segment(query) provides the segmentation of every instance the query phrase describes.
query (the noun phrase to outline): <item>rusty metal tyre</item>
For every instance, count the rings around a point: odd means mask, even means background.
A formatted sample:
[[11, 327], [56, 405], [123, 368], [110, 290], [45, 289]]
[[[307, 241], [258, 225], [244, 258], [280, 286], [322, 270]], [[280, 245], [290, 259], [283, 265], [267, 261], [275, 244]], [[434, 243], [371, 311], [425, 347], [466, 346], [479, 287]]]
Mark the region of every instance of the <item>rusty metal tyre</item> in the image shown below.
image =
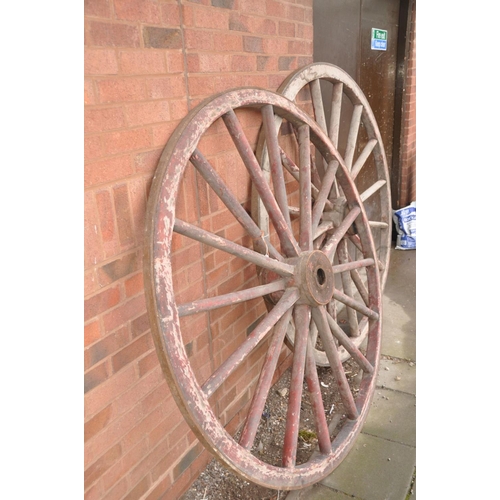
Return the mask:
[[[380, 353], [381, 311], [380, 278], [370, 226], [360, 198], [341, 157], [315, 122], [287, 99], [274, 93], [254, 88], [243, 88], [219, 94], [202, 102], [185, 117], [171, 136], [160, 159], [151, 187], [147, 210], [144, 264], [145, 290], [153, 338], [161, 367], [181, 412], [196, 436], [216, 458], [244, 479], [277, 490], [299, 489], [320, 481], [340, 463], [352, 446], [366, 418], [374, 391]], [[278, 150], [277, 135], [273, 129], [276, 115], [290, 122], [299, 132], [299, 208], [296, 222], [292, 223], [284, 192], [283, 170], [273, 169], [273, 190], [266, 181], [239, 120], [247, 109], [262, 116], [269, 148], [274, 158]], [[239, 307], [250, 300], [272, 301], [273, 305], [224, 359], [219, 359], [225, 350], [212, 353], [219, 361], [210, 373], [195, 361], [199, 329], [182, 329], [183, 320], [197, 320], [223, 308]], [[284, 343], [287, 325], [293, 315], [297, 329], [292, 363], [287, 416], [281, 464], [267, 464], [252, 452], [252, 447]], [[254, 285], [216, 293], [186, 301], [176, 289], [178, 276], [184, 276], [188, 284], [196, 278], [179, 267], [179, 251], [197, 247], [202, 259], [215, 249], [227, 257], [228, 262], [244, 262]], [[229, 135], [233, 143], [235, 168], [239, 158], [257, 189], [275, 229], [275, 240], [265, 237], [230, 188], [232, 170], [219, 174], [202, 150], [215, 145], [229, 150], [230, 144], [217, 135], [218, 142], [209, 137], [214, 133]], [[314, 202], [311, 197], [311, 170], [309, 161], [311, 145], [325, 158], [346, 198], [342, 220], [319, 251], [313, 248], [313, 223], [322, 204], [319, 200], [331, 188], [326, 185]], [[213, 219], [187, 215], [186, 186], [190, 179], [207, 198], [208, 207], [217, 198], [224, 209], [216, 213], [222, 217], [233, 217], [246, 232], [246, 236], [229, 239], [230, 232], [212, 232]], [[339, 392], [342, 409], [327, 422], [310, 333], [310, 320], [315, 323], [325, 347], [336, 382], [331, 389]], [[296, 455], [304, 381], [314, 410], [319, 450], [307, 463], [296, 464]], [[361, 352], [337, 325], [328, 308], [333, 298], [356, 310], [369, 324], [366, 351]], [[225, 391], [237, 369], [249, 374], [251, 355], [264, 344], [268, 351], [257, 360], [260, 372], [252, 383], [243, 381], [256, 389], [248, 403], [240, 402], [238, 390]], [[366, 272], [365, 300], [357, 301], [334, 288], [335, 275], [351, 270]], [[358, 259], [331, 265], [343, 236], [355, 228], [361, 251]], [[363, 373], [358, 391], [351, 391], [338, 351], [339, 344], [346, 348]], [[226, 407], [238, 412], [229, 425], [243, 415], [238, 440], [225, 429]], [[332, 433], [333, 426], [341, 417], [343, 423]], [[206, 282], [210, 275], [204, 274], [202, 281]]]
[[[338, 67], [327, 63], [313, 63], [291, 73], [279, 87], [277, 93], [295, 102], [302, 100], [306, 103], [306, 110], [330, 139], [334, 147], [339, 149], [350, 174], [363, 200], [376, 245], [381, 281], [381, 291], [385, 286], [389, 264], [391, 238], [392, 218], [389, 173], [381, 135], [376, 121], [367, 99], [355, 81], [344, 71]], [[264, 131], [261, 130], [256, 153], [266, 178], [270, 177], [269, 157], [265, 143]], [[266, 210], [255, 198], [252, 204], [252, 217], [266, 234], [270, 228]], [[363, 343], [367, 333], [366, 326], [352, 335], [349, 331], [356, 328], [356, 320], [349, 311], [354, 326], [347, 325], [346, 330], [358, 347]], [[339, 133], [343, 120], [350, 123], [350, 130], [344, 146], [339, 147]], [[325, 108], [322, 97], [321, 86], [331, 86], [332, 104]], [[328, 366], [328, 360], [324, 351], [318, 348], [315, 352], [317, 366]], [[357, 291], [350, 276], [345, 276], [339, 287]], [[288, 343], [293, 347], [295, 328], [292, 321], [287, 332]], [[357, 249], [347, 236], [347, 254], [351, 254]], [[346, 361], [350, 356], [346, 350], [340, 351], [342, 361]], [[333, 202], [338, 195], [333, 189], [329, 199]], [[327, 125], [327, 108], [336, 110], [336, 114], [331, 112]], [[279, 130], [282, 121], [280, 117], [276, 117], [276, 126]], [[325, 175], [318, 163], [319, 177]], [[363, 137], [359, 136], [358, 131], [364, 131]]]

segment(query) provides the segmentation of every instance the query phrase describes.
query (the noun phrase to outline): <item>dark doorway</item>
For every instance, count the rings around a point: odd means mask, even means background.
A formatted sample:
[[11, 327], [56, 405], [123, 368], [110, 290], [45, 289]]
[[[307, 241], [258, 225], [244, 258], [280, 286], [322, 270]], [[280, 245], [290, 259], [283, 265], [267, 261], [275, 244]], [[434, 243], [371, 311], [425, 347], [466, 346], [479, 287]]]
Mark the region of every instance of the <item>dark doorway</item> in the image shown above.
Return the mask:
[[[338, 66], [350, 74], [362, 89], [369, 102], [379, 126], [390, 172], [392, 167], [394, 140], [400, 134], [395, 129], [396, 92], [398, 75], [398, 51], [400, 0], [314, 0], [313, 9], [314, 43], [314, 62], [326, 62]], [[386, 43], [379, 44], [377, 48], [372, 48], [372, 29], [379, 30], [375, 35], [386, 32]], [[348, 124], [343, 124], [344, 128], [340, 133], [341, 137], [346, 135]], [[329, 115], [330, 110], [326, 108], [325, 112]], [[323, 99], [328, 104], [328, 96]]]

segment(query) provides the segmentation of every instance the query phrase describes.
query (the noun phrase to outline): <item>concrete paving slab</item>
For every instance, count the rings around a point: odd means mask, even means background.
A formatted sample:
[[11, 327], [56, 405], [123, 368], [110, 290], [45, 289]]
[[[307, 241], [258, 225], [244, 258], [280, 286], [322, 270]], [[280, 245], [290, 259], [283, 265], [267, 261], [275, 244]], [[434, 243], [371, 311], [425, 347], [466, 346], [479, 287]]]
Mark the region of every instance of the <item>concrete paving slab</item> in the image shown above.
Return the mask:
[[384, 295], [383, 302], [382, 341], [381, 346], [381, 354], [404, 359], [416, 360], [416, 341], [415, 320], [410, 317], [401, 305]]
[[394, 301], [401, 305], [407, 312], [410, 317], [414, 318], [416, 309], [415, 297], [416, 295], [416, 250], [407, 251], [397, 250], [392, 247], [390, 257], [389, 272], [387, 278], [384, 294]]
[[386, 389], [376, 388], [374, 398], [365, 424], [361, 432], [414, 447], [416, 446], [416, 399], [414, 395]]
[[411, 493], [408, 499], [406, 500], [416, 500], [416, 479], [412, 487], [411, 488]]
[[383, 302], [382, 306], [383, 316], [382, 344], [381, 348], [382, 354], [407, 359], [416, 360], [416, 251], [402, 251], [392, 248], [390, 262], [390, 268], [383, 296]]
[[416, 393], [416, 364], [413, 362], [408, 362], [404, 360], [397, 359], [393, 360], [389, 359], [381, 359], [379, 372], [377, 380], [377, 384], [379, 387], [383, 387], [415, 395]]
[[[415, 335], [409, 334], [407, 335], [402, 332], [397, 332], [386, 327], [386, 322], [384, 319], [384, 325], [382, 335], [382, 343], [381, 350], [383, 354], [397, 358], [410, 359], [416, 362], [417, 356], [417, 344]], [[387, 313], [387, 307], [384, 303], [384, 317]]]
[[317, 484], [312, 487], [305, 490], [299, 490], [291, 492], [287, 495], [286, 500], [361, 500], [353, 496], [332, 489], [323, 485]]
[[404, 500], [409, 489], [415, 464], [415, 449], [408, 446], [365, 434], [361, 432], [352, 450], [335, 471], [321, 482], [322, 485], [361, 499], [380, 500]]

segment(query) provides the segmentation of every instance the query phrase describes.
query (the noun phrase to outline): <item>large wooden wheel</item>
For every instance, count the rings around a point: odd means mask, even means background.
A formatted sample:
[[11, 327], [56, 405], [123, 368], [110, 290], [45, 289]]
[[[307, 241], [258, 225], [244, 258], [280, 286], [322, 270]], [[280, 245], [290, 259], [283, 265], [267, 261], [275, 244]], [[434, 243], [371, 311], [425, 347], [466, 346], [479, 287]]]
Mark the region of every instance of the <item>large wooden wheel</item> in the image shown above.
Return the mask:
[[[376, 248], [381, 280], [381, 288], [383, 292], [389, 266], [392, 219], [389, 173], [380, 131], [367, 99], [355, 81], [343, 70], [331, 64], [323, 63], [313, 63], [290, 74], [276, 92], [293, 101], [314, 119], [336, 148], [341, 152], [344, 163], [359, 193], [368, 217]], [[358, 347], [364, 342], [368, 330], [366, 322], [359, 324], [357, 315], [354, 310], [341, 304], [339, 315], [342, 319], [344, 329]], [[332, 223], [332, 210], [340, 211], [346, 197], [335, 181], [320, 219], [320, 224]], [[252, 216], [266, 235], [270, 229], [269, 217], [265, 208], [259, 200], [258, 194], [254, 189], [254, 199], [252, 205]], [[263, 128], [259, 137], [256, 154], [265, 176], [268, 180], [271, 174], [270, 157]], [[347, 234], [340, 243], [339, 257], [342, 262], [347, 261], [358, 251], [359, 243], [356, 235]], [[342, 274], [337, 286], [349, 296], [355, 295], [360, 299], [359, 288], [354, 282], [361, 278], [356, 272]], [[312, 189], [318, 188], [327, 172], [327, 163], [319, 158], [312, 158], [313, 170]], [[318, 348], [315, 352], [316, 363], [320, 366], [328, 366], [329, 362], [324, 349]], [[287, 339], [293, 347], [295, 327], [292, 320], [287, 331]], [[322, 235], [314, 242], [318, 249], [327, 242], [326, 236]], [[351, 356], [347, 350], [340, 349], [341, 361], [347, 360]], [[281, 146], [282, 162], [287, 163], [287, 153]], [[281, 129], [282, 118], [276, 115], [276, 128]], [[324, 103], [323, 95], [329, 96]]]
[[[158, 357], [177, 404], [196, 436], [220, 461], [243, 478], [269, 488], [285, 490], [298, 489], [321, 480], [338, 465], [350, 449], [365, 420], [373, 395], [380, 354], [381, 311], [380, 276], [369, 221], [343, 158], [317, 124], [289, 100], [269, 91], [250, 88], [234, 90], [209, 98], [192, 110], [178, 126], [166, 145], [152, 183], [147, 210], [145, 256], [145, 288], [153, 336]], [[284, 347], [285, 332], [292, 317], [296, 328], [281, 464], [263, 462], [252, 450], [261, 417]], [[316, 331], [326, 353], [341, 401], [337, 414], [329, 415], [325, 412], [314, 353]], [[302, 399], [307, 396], [313, 408], [319, 451], [307, 462], [298, 464], [296, 458]], [[333, 303], [341, 303], [356, 311], [368, 326], [366, 350], [360, 351], [337, 323]], [[275, 116], [290, 123], [298, 132], [298, 161], [286, 163], [292, 174], [281, 166]], [[271, 183], [267, 182], [243, 128], [250, 130], [258, 118], [264, 124], [271, 161]], [[270, 231], [265, 235], [240, 203], [246, 177], [250, 179], [270, 219]], [[334, 183], [341, 189], [346, 201], [335, 214], [333, 225], [322, 223], [319, 219]], [[335, 288], [336, 276], [353, 271], [364, 274], [364, 282], [356, 281], [363, 299], [358, 300]], [[358, 390], [351, 390], [338, 352], [345, 348], [363, 373]], [[312, 188], [311, 150], [325, 160], [328, 170], [319, 186]], [[354, 235], [359, 249], [355, 257], [337, 263], [345, 234]], [[255, 309], [263, 315], [247, 329], [240, 322]], [[221, 278], [226, 265], [237, 272], [239, 280]], [[319, 234], [328, 235], [319, 250], [313, 245]], [[202, 204], [216, 212], [205, 216], [200, 209]], [[212, 349], [213, 362], [205, 362], [207, 350]], [[189, 196], [191, 186], [196, 186], [196, 197]], [[228, 155], [214, 155], [213, 146]], [[205, 286], [196, 287], [197, 279]]]

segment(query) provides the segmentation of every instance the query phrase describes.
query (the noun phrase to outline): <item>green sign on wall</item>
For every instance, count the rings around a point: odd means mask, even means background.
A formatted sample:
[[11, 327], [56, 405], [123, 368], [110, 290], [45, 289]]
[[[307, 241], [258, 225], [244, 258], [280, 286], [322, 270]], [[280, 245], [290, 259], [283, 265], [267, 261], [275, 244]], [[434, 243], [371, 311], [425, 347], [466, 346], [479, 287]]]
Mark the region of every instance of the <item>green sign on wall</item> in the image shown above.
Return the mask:
[[374, 28], [372, 28], [371, 41], [371, 50], [380, 50], [387, 51], [387, 44], [388, 34], [387, 30], [383, 30]]

